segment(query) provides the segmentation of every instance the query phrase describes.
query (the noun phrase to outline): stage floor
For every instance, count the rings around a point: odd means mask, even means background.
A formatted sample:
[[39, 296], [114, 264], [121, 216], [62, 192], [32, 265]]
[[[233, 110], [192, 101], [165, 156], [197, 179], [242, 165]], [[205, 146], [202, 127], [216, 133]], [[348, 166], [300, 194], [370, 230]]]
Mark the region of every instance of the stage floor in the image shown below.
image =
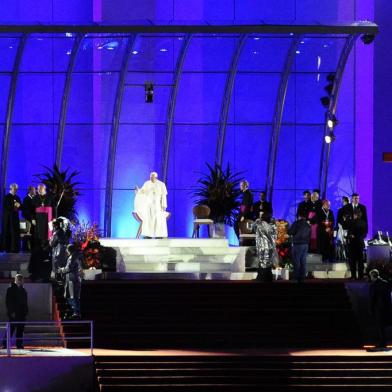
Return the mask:
[[[26, 347], [23, 349], [19, 349], [13, 348], [11, 351], [11, 356], [14, 357], [70, 357], [91, 356], [91, 349], [82, 350], [68, 349], [61, 347]], [[6, 356], [7, 356], [7, 350], [3, 349], [0, 349], [0, 358]]]

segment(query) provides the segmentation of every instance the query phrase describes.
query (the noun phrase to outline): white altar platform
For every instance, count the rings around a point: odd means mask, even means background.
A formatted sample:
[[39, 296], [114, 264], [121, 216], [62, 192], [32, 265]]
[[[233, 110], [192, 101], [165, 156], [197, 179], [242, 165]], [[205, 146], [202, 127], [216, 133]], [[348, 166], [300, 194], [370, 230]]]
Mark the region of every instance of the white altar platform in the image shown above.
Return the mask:
[[136, 239], [101, 238], [100, 241], [102, 245], [114, 248], [117, 252], [117, 273], [134, 275], [135, 279], [167, 278], [200, 279], [252, 279], [254, 274], [245, 274], [245, 258], [247, 247], [231, 247], [226, 238], [208, 238], [204, 239], [196, 238], [137, 239]]

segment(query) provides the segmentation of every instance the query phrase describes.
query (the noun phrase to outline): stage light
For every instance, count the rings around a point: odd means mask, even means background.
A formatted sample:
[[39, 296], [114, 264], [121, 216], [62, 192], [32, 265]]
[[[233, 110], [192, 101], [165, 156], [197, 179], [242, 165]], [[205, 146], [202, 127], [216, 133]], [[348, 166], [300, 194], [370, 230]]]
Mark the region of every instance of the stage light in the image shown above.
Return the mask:
[[326, 116], [327, 118], [327, 124], [328, 128], [332, 129], [338, 124], [338, 120], [337, 120], [336, 116], [328, 112]]
[[364, 34], [360, 37], [362, 41], [365, 44], [370, 44], [374, 41], [375, 37], [375, 35], [373, 34]]
[[133, 54], [135, 55], [139, 53], [138, 52], [137, 50], [133, 50], [132, 53]]
[[325, 138], [325, 142], [326, 144], [330, 144], [335, 140], [335, 136], [333, 132], [332, 131], [326, 135]]
[[331, 83], [333, 83], [335, 79], [335, 73], [329, 73], [326, 78], [327, 81]]
[[145, 82], [145, 102], [147, 103], [151, 103], [153, 102], [153, 98], [154, 90], [153, 83], [151, 82]]
[[328, 108], [330, 103], [330, 98], [328, 97], [322, 97], [320, 100], [322, 105], [326, 108]]
[[324, 87], [324, 89], [330, 97], [332, 95], [333, 85], [334, 84], [330, 83]]

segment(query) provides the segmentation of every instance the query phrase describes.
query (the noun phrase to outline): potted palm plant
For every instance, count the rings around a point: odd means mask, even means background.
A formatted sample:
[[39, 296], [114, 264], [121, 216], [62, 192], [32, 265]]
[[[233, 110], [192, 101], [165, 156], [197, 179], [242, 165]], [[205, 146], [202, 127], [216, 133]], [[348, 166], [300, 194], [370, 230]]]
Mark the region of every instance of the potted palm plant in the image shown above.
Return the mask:
[[215, 236], [224, 236], [224, 225], [234, 226], [239, 206], [239, 197], [241, 193], [239, 185], [241, 180], [240, 173], [233, 173], [229, 165], [224, 170], [220, 165], [216, 164], [212, 166], [207, 163], [207, 173], [201, 173], [201, 177], [198, 181], [193, 195], [198, 205], [207, 205], [211, 210], [209, 218], [214, 221], [215, 229]]

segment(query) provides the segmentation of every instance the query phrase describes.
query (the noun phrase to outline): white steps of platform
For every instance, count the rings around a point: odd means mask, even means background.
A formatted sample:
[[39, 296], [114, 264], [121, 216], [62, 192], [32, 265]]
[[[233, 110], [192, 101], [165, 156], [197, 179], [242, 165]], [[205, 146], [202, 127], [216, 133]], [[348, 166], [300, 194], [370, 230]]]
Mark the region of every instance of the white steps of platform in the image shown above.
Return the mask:
[[114, 280], [251, 280], [256, 279], [257, 273], [251, 272], [180, 272], [171, 271], [164, 273], [145, 272], [139, 271], [141, 272], [129, 272], [125, 273], [113, 272], [105, 272], [101, 275], [103, 279]]
[[170, 271], [187, 272], [213, 272], [224, 271], [231, 272], [231, 263], [204, 263], [184, 262], [180, 262], [174, 263], [156, 262], [126, 263], [126, 272], [166, 272]]
[[146, 246], [128, 247], [121, 247], [123, 257], [133, 255], [182, 255], [186, 254], [193, 255], [206, 255], [210, 256], [219, 255], [227, 255], [229, 254], [234, 255], [238, 254], [238, 248], [234, 247], [225, 246], [207, 247], [195, 246], [191, 247], [187, 247], [155, 246], [150, 246], [149, 247], [147, 243]]
[[186, 247], [190, 248], [199, 247], [228, 247], [228, 240], [224, 238], [176, 238], [154, 239], [139, 239], [117, 238], [101, 238], [100, 243], [105, 246], [111, 247], [124, 248], [131, 248], [140, 247], [144, 248], [149, 247], [171, 247], [169, 248], [179, 247], [183, 248]]
[[237, 254], [219, 255], [201, 255], [187, 254], [169, 255], [163, 254], [149, 255], [151, 254], [143, 255], [127, 255], [123, 253], [123, 259], [126, 264], [145, 262], [145, 263], [158, 262], [182, 262], [187, 263], [191, 262], [206, 263], [232, 263], [235, 261], [238, 251]]

